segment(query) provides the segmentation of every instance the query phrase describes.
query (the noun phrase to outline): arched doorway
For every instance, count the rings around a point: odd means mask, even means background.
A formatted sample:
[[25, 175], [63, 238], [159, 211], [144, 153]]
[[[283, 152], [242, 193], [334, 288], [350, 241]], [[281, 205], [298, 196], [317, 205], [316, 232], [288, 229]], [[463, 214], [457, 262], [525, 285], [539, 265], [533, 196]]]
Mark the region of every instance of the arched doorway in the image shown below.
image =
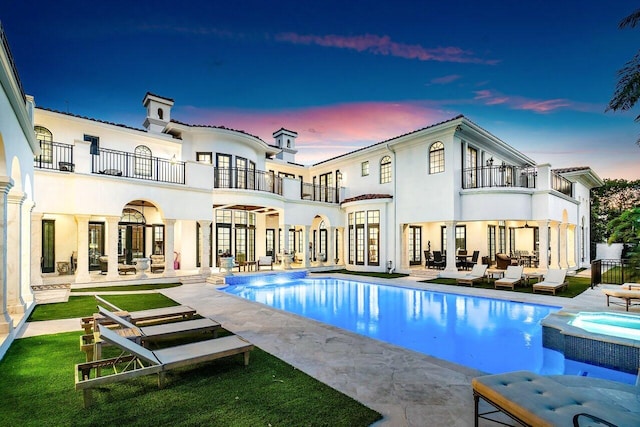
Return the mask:
[[125, 208], [119, 223], [118, 238], [118, 263], [132, 264], [132, 260], [136, 258], [143, 258], [145, 253], [145, 230], [146, 220], [142, 212], [132, 208]]

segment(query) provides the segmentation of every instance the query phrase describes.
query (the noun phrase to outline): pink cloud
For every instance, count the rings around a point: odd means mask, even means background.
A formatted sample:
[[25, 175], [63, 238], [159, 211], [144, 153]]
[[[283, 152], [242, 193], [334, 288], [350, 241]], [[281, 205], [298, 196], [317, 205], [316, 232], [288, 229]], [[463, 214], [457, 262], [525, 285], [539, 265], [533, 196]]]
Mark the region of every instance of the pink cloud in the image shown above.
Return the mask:
[[461, 76], [460, 75], [452, 74], [454, 75], [449, 75], [432, 79], [429, 83], [436, 84], [447, 84], [457, 80], [461, 78]]
[[182, 110], [185, 117], [189, 117], [189, 123], [207, 125], [218, 125], [241, 130], [259, 137], [269, 144], [273, 143], [272, 133], [282, 127], [298, 132], [297, 146], [300, 150], [296, 158], [298, 163], [313, 163], [409, 132], [455, 116], [455, 114], [431, 107], [427, 103], [409, 102], [388, 103], [384, 102], [363, 102], [297, 109], [287, 109], [275, 111], [238, 110], [220, 109], [202, 109], [194, 107], [181, 107], [172, 115], [177, 118]]
[[553, 100], [539, 101], [526, 101], [519, 105], [515, 107], [517, 109], [528, 110], [540, 113], [547, 113], [557, 109], [571, 106], [571, 104], [568, 100], [564, 99], [551, 99]]
[[367, 52], [423, 61], [494, 64], [498, 61], [482, 59], [472, 56], [472, 52], [464, 50], [458, 47], [448, 47], [426, 48], [419, 45], [411, 45], [392, 41], [389, 36], [380, 36], [369, 34], [354, 36], [326, 35], [322, 36], [312, 35], [302, 35], [294, 33], [280, 33], [275, 36], [275, 40], [294, 44], [313, 45], [355, 50], [359, 52]]
[[593, 110], [593, 106], [589, 106], [585, 104], [578, 103], [565, 99], [537, 100], [519, 96], [507, 96], [491, 90], [484, 89], [482, 90], [474, 91], [474, 100], [480, 100], [483, 104], [488, 106], [505, 104], [512, 109], [533, 111], [540, 114], [549, 113], [561, 109], [569, 109], [579, 111], [589, 111]]

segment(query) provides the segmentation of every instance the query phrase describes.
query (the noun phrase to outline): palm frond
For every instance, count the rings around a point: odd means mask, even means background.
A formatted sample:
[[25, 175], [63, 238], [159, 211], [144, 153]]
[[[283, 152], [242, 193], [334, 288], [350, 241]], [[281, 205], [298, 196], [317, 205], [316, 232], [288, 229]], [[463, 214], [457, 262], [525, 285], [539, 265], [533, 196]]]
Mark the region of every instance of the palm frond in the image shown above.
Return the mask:
[[619, 29], [627, 28], [628, 27], [633, 28], [640, 23], [640, 9], [638, 9], [630, 15], [624, 18], [619, 24]]
[[614, 94], [605, 111], [625, 111], [631, 109], [637, 102], [640, 98], [640, 51], [618, 72], [619, 79]]

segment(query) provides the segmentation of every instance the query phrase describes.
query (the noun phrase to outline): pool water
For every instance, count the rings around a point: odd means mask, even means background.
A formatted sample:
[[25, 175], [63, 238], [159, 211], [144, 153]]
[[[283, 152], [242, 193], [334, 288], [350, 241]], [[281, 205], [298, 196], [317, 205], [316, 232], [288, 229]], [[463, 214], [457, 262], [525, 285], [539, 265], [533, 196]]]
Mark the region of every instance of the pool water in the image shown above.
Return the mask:
[[[257, 280], [250, 284], [237, 284], [224, 287], [223, 291], [282, 310], [293, 313], [379, 340], [489, 373], [499, 373], [517, 370], [526, 370], [546, 374], [566, 374], [563, 356], [557, 352], [543, 348], [541, 320], [550, 313], [558, 311], [558, 307], [460, 295], [330, 278], [307, 279], [303, 278], [284, 283], [263, 283]], [[594, 370], [580, 365], [570, 368], [582, 373]]]
[[597, 333], [640, 341], [640, 317], [616, 313], [607, 313], [601, 312], [587, 313], [579, 312], [575, 318], [568, 323], [571, 325], [583, 329], [589, 332]]

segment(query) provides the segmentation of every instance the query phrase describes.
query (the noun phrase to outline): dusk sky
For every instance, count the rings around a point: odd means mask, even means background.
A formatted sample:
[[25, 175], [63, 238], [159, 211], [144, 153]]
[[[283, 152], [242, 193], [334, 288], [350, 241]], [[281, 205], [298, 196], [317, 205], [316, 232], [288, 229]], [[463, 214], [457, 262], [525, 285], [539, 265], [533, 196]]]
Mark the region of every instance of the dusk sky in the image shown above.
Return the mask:
[[275, 1], [59, 1], [3, 0], [0, 4], [0, 16], [26, 93], [33, 95], [38, 106], [141, 128], [146, 113], [140, 102], [147, 91], [176, 100], [171, 118], [192, 124], [208, 124], [243, 130], [273, 144], [272, 133], [282, 127], [299, 132], [297, 162], [310, 164], [462, 114], [539, 163], [551, 163], [554, 168], [590, 165], [601, 178], [640, 179], [640, 148], [635, 142], [640, 134], [640, 124], [633, 121], [640, 107], [625, 113], [604, 112], [615, 88], [618, 70], [635, 55], [640, 45], [640, 28], [618, 30], [619, 21], [640, 7], [640, 3], [619, 0], [505, 1]]

